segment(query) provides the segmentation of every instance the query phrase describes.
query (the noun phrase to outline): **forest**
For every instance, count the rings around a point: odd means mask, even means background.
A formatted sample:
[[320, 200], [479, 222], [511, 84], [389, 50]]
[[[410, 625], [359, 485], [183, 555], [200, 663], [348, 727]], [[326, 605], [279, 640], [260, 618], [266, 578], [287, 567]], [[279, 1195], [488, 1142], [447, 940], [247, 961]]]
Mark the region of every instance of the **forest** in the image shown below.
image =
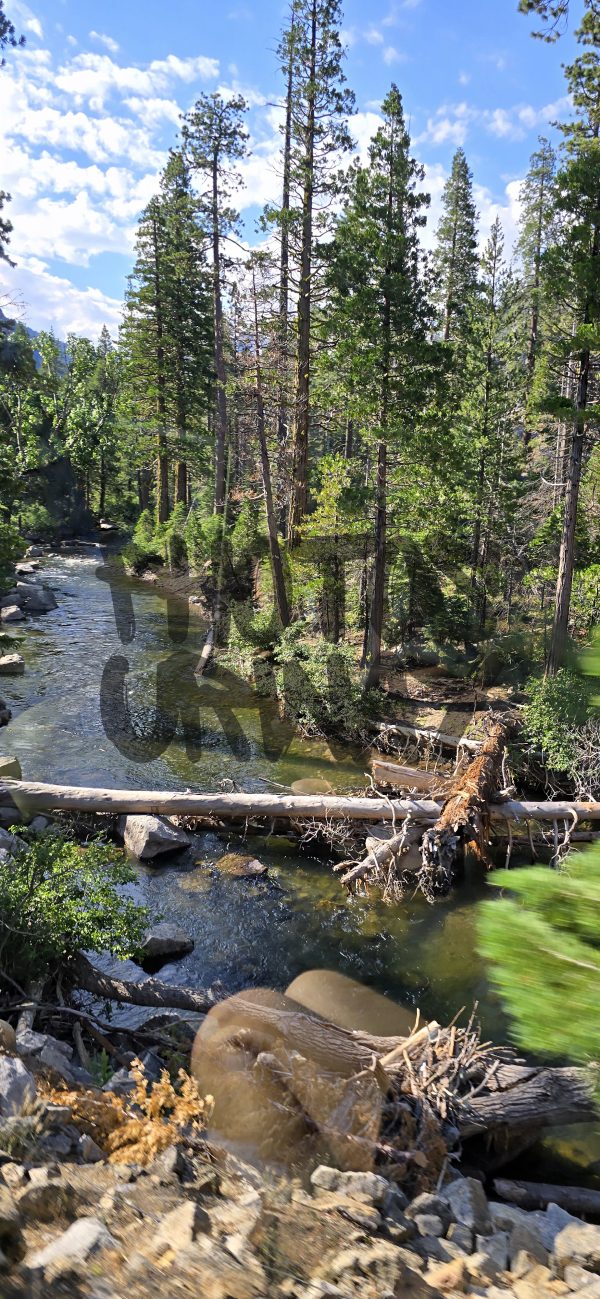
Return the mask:
[[[250, 105], [240, 92], [203, 93], [181, 118], [154, 193], [139, 214], [120, 327], [94, 338], [32, 329], [10, 297], [0, 300], [0, 686], [0, 1045], [0, 1275], [10, 1274], [7, 1299], [43, 1284], [51, 1298], [116, 1299], [117, 1291], [96, 1288], [100, 1271], [134, 1299], [166, 1292], [234, 1299], [374, 1299], [472, 1294], [521, 1299], [600, 1293], [600, 1163], [597, 1137], [600, 847], [600, 0], [510, 0], [533, 39], [558, 46], [573, 29], [576, 53], [564, 67], [564, 113], [538, 141], [519, 191], [515, 246], [497, 216], [482, 239], [474, 158], [455, 148], [432, 241], [424, 236], [431, 197], [399, 83], [386, 86], [366, 157], [357, 150], [341, 0], [291, 0], [277, 44], [280, 197], [247, 229], [240, 168], [251, 158]], [[0, 0], [0, 78], [25, 39]], [[11, 195], [0, 188], [0, 261], [13, 267]]]

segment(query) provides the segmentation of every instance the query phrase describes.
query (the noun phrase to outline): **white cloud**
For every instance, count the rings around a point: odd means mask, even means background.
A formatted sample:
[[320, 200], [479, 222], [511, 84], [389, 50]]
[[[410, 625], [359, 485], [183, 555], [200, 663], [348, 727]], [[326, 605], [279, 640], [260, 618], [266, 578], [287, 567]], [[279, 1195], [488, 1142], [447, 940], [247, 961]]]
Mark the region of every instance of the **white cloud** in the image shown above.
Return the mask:
[[74, 47], [78, 45], [77, 39], [70, 33], [66, 38], [69, 45]]
[[470, 74], [463, 71], [459, 72], [458, 80], [460, 85], [465, 86], [470, 82], [471, 78]]
[[43, 28], [40, 20], [23, 0], [10, 0], [10, 3], [5, 6], [16, 27], [17, 26], [25, 32], [35, 36], [39, 39], [43, 39]]
[[403, 52], [398, 51], [396, 47], [390, 45], [385, 47], [382, 55], [383, 61], [387, 66], [400, 62], [405, 62], [407, 57]]
[[357, 145], [357, 153], [363, 166], [368, 161], [368, 150], [371, 140], [383, 122], [381, 115], [374, 111], [364, 111], [353, 114], [349, 121], [350, 132]]
[[[79, 289], [66, 278], [52, 274], [43, 261], [33, 258], [13, 271], [0, 261], [0, 289], [11, 305], [16, 302], [21, 315], [38, 329], [53, 329], [60, 338], [72, 332], [97, 339], [104, 323], [113, 335], [117, 335], [122, 309], [121, 302], [95, 288]], [[8, 314], [11, 309], [3, 304], [3, 308]]]
[[104, 45], [111, 53], [116, 54], [120, 49], [118, 42], [109, 35], [91, 30], [89, 33], [90, 38]]
[[515, 138], [522, 138], [524, 132], [516, 127], [509, 111], [502, 108], [498, 108], [485, 114], [487, 129], [493, 134], [500, 138], [508, 137]]
[[370, 26], [364, 33], [364, 37], [367, 42], [372, 45], [379, 45], [384, 43], [384, 37], [381, 31], [374, 26]]
[[124, 95], [129, 93], [141, 97], [154, 97], [159, 95], [175, 81], [181, 81], [188, 84], [196, 80], [211, 80], [218, 76], [219, 65], [217, 60], [202, 55], [183, 59], [171, 54], [161, 60], [155, 60], [143, 67], [120, 65], [107, 55], [86, 52], [77, 55], [59, 70], [55, 78], [57, 87], [68, 95], [73, 96], [78, 107], [87, 101], [93, 111], [103, 111], [107, 100], [111, 95]]
[[449, 143], [457, 147], [464, 144], [467, 134], [470, 121], [477, 115], [475, 110], [464, 101], [456, 105], [442, 105], [437, 111], [435, 115], [428, 118], [426, 130], [415, 138], [415, 143], [430, 143], [438, 145]]

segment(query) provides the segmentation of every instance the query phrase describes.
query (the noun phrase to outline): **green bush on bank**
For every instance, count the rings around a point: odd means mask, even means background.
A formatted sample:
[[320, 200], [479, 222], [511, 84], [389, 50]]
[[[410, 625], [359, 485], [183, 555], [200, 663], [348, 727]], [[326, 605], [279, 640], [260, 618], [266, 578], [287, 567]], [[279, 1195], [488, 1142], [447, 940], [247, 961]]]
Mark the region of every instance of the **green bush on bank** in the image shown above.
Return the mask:
[[25, 849], [0, 862], [0, 967], [23, 988], [32, 980], [53, 978], [82, 950], [107, 950], [121, 958], [130, 957], [140, 945], [149, 917], [147, 909], [136, 904], [124, 894], [123, 887], [135, 881], [135, 871], [117, 851], [95, 841], [84, 847], [53, 834], [37, 836], [19, 829], [19, 834], [27, 840]]
[[562, 668], [553, 676], [531, 682], [529, 687], [530, 699], [524, 711], [524, 731], [532, 746], [542, 751], [547, 765], [555, 771], [573, 774], [577, 758], [576, 743], [578, 729], [590, 718], [592, 709], [590, 680], [567, 668]]
[[4, 519], [0, 511], [0, 592], [7, 589], [12, 585], [14, 564], [24, 552], [24, 543], [15, 527]]
[[361, 736], [367, 714], [373, 702], [372, 693], [365, 695], [356, 666], [355, 656], [350, 646], [343, 644], [335, 645], [321, 638], [309, 640], [310, 628], [306, 623], [297, 622], [282, 632], [281, 639], [274, 652], [278, 690], [288, 716], [298, 722], [303, 729], [312, 734], [330, 733], [351, 738]]

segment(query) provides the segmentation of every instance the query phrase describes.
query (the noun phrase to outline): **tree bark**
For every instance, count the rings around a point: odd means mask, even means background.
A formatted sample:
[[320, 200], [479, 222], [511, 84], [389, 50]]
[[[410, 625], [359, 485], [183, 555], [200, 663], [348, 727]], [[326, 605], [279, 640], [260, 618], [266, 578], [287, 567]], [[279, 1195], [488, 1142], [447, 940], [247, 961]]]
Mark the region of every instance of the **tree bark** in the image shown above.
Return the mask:
[[584, 1187], [556, 1185], [523, 1181], [496, 1179], [494, 1183], [494, 1191], [500, 1198], [527, 1210], [544, 1209], [551, 1203], [557, 1204], [568, 1212], [577, 1216], [585, 1214], [600, 1219], [600, 1191]]
[[206, 1012], [215, 1005], [215, 998], [205, 990], [171, 986], [155, 979], [148, 979], [138, 984], [123, 980], [116, 979], [95, 969], [85, 956], [80, 953], [72, 969], [73, 984], [102, 998], [142, 1006], [179, 1009], [189, 1011]]
[[304, 177], [299, 291], [297, 312], [298, 326], [298, 343], [292, 491], [290, 507], [289, 530], [289, 546], [295, 546], [299, 538], [299, 526], [307, 508], [308, 480], [308, 454], [310, 407], [310, 365], [311, 359], [310, 336], [311, 324], [313, 216], [314, 188], [314, 162], [316, 114], [317, 1], [313, 0], [311, 12], [311, 38], [306, 111], [307, 115], [303, 164]]
[[266, 436], [260, 353], [260, 343], [255, 275], [253, 270], [253, 287], [255, 338], [255, 363], [257, 418], [257, 433], [259, 444], [268, 535], [272, 577], [276, 607], [283, 628], [289, 626], [290, 614], [276, 523], [273, 499], [269, 458]]
[[219, 219], [218, 168], [218, 150], [214, 151], [212, 166], [212, 234], [213, 256], [213, 296], [215, 339], [215, 358], [217, 413], [215, 436], [215, 481], [214, 514], [223, 515], [225, 507], [225, 466], [228, 426], [226, 383], [226, 370], [224, 356], [224, 336], [221, 285], [221, 265]]
[[[564, 1068], [528, 1069], [514, 1066], [497, 1073], [498, 1090], [484, 1092], [465, 1103], [463, 1115], [459, 1122], [461, 1134], [464, 1139], [485, 1133], [487, 1137], [494, 1134], [510, 1135], [521, 1134], [526, 1135], [544, 1128], [591, 1121], [597, 1118], [593, 1089], [589, 1074], [584, 1069]], [[502, 1087], [502, 1073], [507, 1081]], [[528, 1144], [535, 1140], [532, 1135]]]

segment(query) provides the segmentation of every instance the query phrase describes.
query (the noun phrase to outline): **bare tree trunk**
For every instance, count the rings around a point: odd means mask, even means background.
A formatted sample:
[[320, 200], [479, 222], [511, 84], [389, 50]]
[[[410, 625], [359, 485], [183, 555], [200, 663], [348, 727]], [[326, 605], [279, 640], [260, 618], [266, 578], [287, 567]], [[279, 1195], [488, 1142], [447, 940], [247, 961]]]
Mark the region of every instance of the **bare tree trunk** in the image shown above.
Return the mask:
[[280, 520], [282, 528], [287, 529], [287, 514], [284, 488], [285, 482], [286, 452], [288, 433], [288, 388], [289, 310], [289, 229], [291, 174], [291, 156], [295, 15], [295, 0], [292, 0], [287, 73], [285, 122], [284, 130], [280, 260], [279, 309], [279, 382], [277, 428], [278, 456], [278, 490], [281, 496], [281, 509]]
[[222, 305], [219, 218], [218, 173], [218, 154], [216, 150], [213, 157], [212, 176], [212, 223], [215, 356], [217, 415], [215, 442], [215, 480], [214, 513], [221, 516], [224, 512], [225, 504], [225, 465], [228, 425], [226, 383], [226, 372], [224, 356], [223, 310]]
[[378, 444], [377, 485], [377, 507], [375, 537], [374, 577], [369, 632], [368, 664], [366, 684], [370, 685], [375, 680], [380, 663], [384, 612], [386, 549], [387, 466], [387, 443], [382, 439]]
[[316, 115], [316, 95], [317, 3], [313, 0], [311, 18], [311, 37], [304, 161], [304, 183], [302, 219], [302, 237], [298, 302], [298, 345], [292, 493], [290, 506], [289, 535], [290, 546], [297, 544], [300, 524], [307, 507], [308, 479], [308, 450], [310, 407], [310, 362], [311, 292], [314, 180], [314, 162]]
[[277, 531], [273, 500], [269, 458], [265, 427], [264, 405], [262, 391], [262, 379], [260, 359], [260, 345], [255, 275], [253, 270], [253, 284], [255, 339], [255, 362], [257, 417], [257, 430], [260, 452], [272, 575], [276, 606], [282, 626], [287, 627], [291, 621]]

